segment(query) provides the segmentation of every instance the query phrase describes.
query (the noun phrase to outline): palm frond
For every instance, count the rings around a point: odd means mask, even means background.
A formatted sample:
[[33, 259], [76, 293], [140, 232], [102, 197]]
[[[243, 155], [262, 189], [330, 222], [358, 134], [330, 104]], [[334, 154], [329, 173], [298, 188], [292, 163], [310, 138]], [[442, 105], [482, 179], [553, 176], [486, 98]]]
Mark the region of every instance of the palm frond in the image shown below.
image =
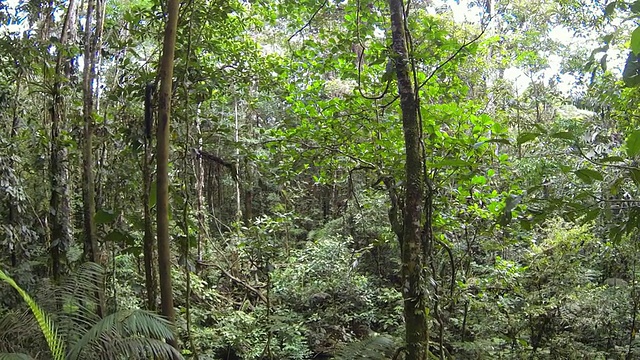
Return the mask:
[[31, 297], [28, 293], [15, 283], [13, 279], [0, 270], [0, 279], [8, 284], [16, 290], [27, 304], [33, 313], [43, 334], [51, 352], [53, 360], [63, 360], [65, 355], [64, 343], [59, 336], [56, 328], [50, 318]]
[[22, 351], [22, 345], [27, 344], [31, 347], [34, 345], [34, 340], [38, 341], [39, 339], [34, 339], [34, 333], [36, 336], [41, 332], [33, 315], [29, 309], [25, 311], [14, 309], [0, 316], [0, 352], [14, 353]]
[[[118, 355], [126, 355], [130, 356], [128, 352], [146, 347], [147, 341], [152, 341], [148, 344], [155, 345], [148, 348], [153, 351], [147, 354], [156, 354], [153, 350], [158, 350], [162, 354], [166, 354], [166, 347], [159, 348], [153, 340], [157, 340], [164, 344], [164, 339], [173, 339], [174, 335], [171, 329], [171, 324], [165, 319], [153, 313], [138, 309], [120, 311], [105, 317], [98, 322], [81, 337], [71, 348], [68, 359], [73, 360], [79, 359], [83, 353], [96, 352], [91, 350], [97, 347], [104, 350], [110, 350], [103, 352], [113, 355], [116, 350], [128, 351]], [[131, 345], [120, 347], [113, 347], [119, 343]]]
[[389, 359], [392, 357], [396, 347], [396, 343], [392, 337], [380, 335], [382, 336], [372, 336], [367, 338], [347, 345], [337, 352], [335, 359], [340, 360], [368, 359], [373, 360], [384, 360]]
[[102, 285], [104, 277], [104, 269], [101, 265], [94, 263], [89, 262], [81, 264], [74, 272], [73, 275], [65, 278], [59, 286], [55, 288], [53, 296], [56, 304], [62, 306], [62, 311], [56, 311], [60, 332], [68, 343], [73, 343], [81, 337], [95, 324], [100, 320], [96, 313], [96, 309], [99, 302], [97, 294], [102, 291]]
[[33, 358], [28, 355], [21, 353], [0, 353], [0, 360], [33, 360]]
[[138, 359], [145, 360], [149, 358], [171, 360], [183, 360], [182, 355], [174, 348], [163, 340], [141, 337], [132, 337], [130, 338], [120, 339], [105, 343], [100, 354], [100, 359], [109, 360], [120, 358], [127, 359]]

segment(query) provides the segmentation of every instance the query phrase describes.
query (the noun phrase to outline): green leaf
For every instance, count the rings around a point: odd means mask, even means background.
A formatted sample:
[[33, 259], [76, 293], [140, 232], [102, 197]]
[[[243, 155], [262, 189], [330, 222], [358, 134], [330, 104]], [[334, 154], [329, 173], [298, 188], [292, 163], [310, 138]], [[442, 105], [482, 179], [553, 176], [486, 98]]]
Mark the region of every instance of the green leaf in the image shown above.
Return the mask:
[[623, 79], [627, 87], [635, 87], [640, 85], [640, 59], [632, 52], [634, 51], [629, 51], [628, 55], [623, 72]]
[[131, 246], [126, 248], [121, 251], [122, 254], [130, 254], [136, 257], [139, 257], [142, 253], [142, 247], [138, 246]]
[[584, 168], [574, 171], [574, 172], [582, 181], [588, 184], [592, 184], [594, 180], [602, 181], [603, 177], [601, 173], [597, 171], [590, 169]]
[[0, 270], [0, 280], [8, 284], [17, 291], [22, 298], [29, 307], [33, 314], [43, 334], [54, 360], [63, 360], [65, 357], [65, 344], [61, 337], [58, 334], [57, 329], [49, 315], [42, 310], [42, 309], [29, 294], [25, 291], [10, 277]]
[[627, 138], [626, 140], [627, 154], [629, 157], [635, 157], [640, 151], [640, 129], [638, 129], [631, 132], [631, 133]]
[[614, 1], [610, 3], [605, 7], [604, 15], [605, 13], [605, 17], [612, 16], [615, 12], [618, 2], [616, 1]]
[[606, 46], [599, 47], [591, 51], [590, 59], [594, 59], [596, 54], [608, 51], [609, 47], [608, 45], [604, 45]]
[[460, 167], [467, 166], [471, 165], [471, 163], [467, 161], [460, 159], [444, 159], [444, 160], [431, 164], [431, 167], [436, 168], [449, 167]]
[[601, 68], [603, 72], [606, 72], [607, 70], [607, 60], [608, 54], [605, 53], [601, 58], [600, 61]]
[[115, 214], [111, 211], [109, 210], [99, 209], [94, 216], [94, 220], [97, 225], [109, 223], [115, 220]]
[[614, 34], [608, 34], [603, 37], [603, 42], [608, 45], [608, 43], [609, 45], [614, 36]]
[[586, 223], [590, 222], [596, 218], [597, 218], [600, 213], [600, 209], [598, 207], [587, 212], [582, 220], [585, 224]]
[[631, 4], [631, 8], [630, 8], [632, 13], [636, 14], [640, 14], [640, 0], [637, 0]]
[[475, 185], [483, 185], [487, 183], [486, 177], [479, 175], [472, 177], [471, 183]]
[[640, 186], [640, 170], [638, 169], [631, 169], [629, 175], [633, 181], [637, 186]]
[[157, 201], [157, 185], [155, 181], [151, 184], [150, 188], [149, 199], [149, 208], [153, 208], [156, 205]]
[[119, 230], [115, 229], [117, 230], [114, 230], [104, 237], [104, 241], [113, 242], [124, 242], [128, 240], [128, 235], [123, 232]]
[[632, 32], [631, 39], [630, 48], [632, 51], [636, 56], [640, 55], [640, 26], [639, 26]]
[[562, 173], [568, 173], [573, 169], [572, 167], [567, 165], [559, 164], [558, 166], [560, 169]]
[[536, 139], [540, 134], [538, 133], [525, 132], [520, 134], [517, 139], [517, 145], [520, 145], [525, 143]]
[[553, 138], [570, 140], [574, 140], [575, 138], [572, 132], [566, 131], [562, 131], [564, 132], [559, 132], [551, 134], [550, 137]]

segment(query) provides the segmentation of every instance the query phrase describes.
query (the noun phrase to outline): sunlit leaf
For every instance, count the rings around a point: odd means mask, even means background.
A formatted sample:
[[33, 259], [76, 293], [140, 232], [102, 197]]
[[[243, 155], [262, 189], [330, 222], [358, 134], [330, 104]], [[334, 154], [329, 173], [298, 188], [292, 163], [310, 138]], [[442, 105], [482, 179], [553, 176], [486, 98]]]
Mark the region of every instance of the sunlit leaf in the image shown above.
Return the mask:
[[471, 180], [471, 183], [475, 185], [482, 185], [486, 184], [487, 180], [486, 177], [480, 175], [476, 175], [478, 176], [474, 176]]
[[640, 26], [633, 31], [631, 37], [630, 48], [632, 51], [636, 56], [640, 54]]
[[628, 156], [631, 157], [635, 157], [640, 151], [640, 129], [639, 129], [632, 131], [629, 135], [626, 140], [626, 151]]

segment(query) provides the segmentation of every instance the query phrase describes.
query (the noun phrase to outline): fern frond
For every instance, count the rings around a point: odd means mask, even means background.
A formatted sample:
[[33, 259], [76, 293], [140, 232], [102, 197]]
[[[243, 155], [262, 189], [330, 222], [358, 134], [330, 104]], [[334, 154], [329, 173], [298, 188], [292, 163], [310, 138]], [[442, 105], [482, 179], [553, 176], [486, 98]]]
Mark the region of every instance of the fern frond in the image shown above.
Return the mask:
[[0, 360], [34, 360], [33, 358], [26, 354], [20, 353], [0, 353]]
[[174, 360], [182, 360], [184, 359], [178, 351], [163, 340], [140, 337], [121, 339], [105, 343], [100, 354], [100, 359], [109, 360], [117, 358], [121, 356], [128, 359], [136, 359], [145, 360], [151, 358], [155, 359]]
[[29, 348], [36, 346], [40, 346], [40, 344], [35, 344], [34, 341], [39, 342], [40, 338], [34, 339], [34, 335], [38, 336], [41, 332], [37, 323], [30, 309], [26, 308], [24, 311], [21, 309], [12, 310], [0, 316], [0, 352], [13, 353], [27, 351], [24, 348], [25, 344]]
[[0, 270], [0, 279], [8, 284], [16, 290], [27, 304], [31, 310], [43, 334], [51, 352], [53, 360], [64, 360], [65, 355], [64, 344], [62, 340], [58, 335], [57, 330], [50, 318], [31, 297], [28, 293], [15, 283], [13, 279]]
[[[153, 313], [138, 309], [120, 311], [105, 317], [98, 322], [90, 329], [72, 346], [68, 359], [73, 360], [80, 359], [83, 353], [87, 354], [95, 347], [110, 351], [103, 351], [111, 357], [118, 351], [127, 351], [124, 353], [117, 353], [121, 355], [131, 356], [129, 352], [135, 349], [139, 350], [144, 347], [148, 340], [156, 340], [169, 347], [163, 340], [168, 339], [173, 339], [173, 334], [170, 323], [165, 319]], [[154, 341], [150, 350], [157, 350], [162, 354], [166, 354], [166, 347], [159, 348]], [[120, 343], [129, 345], [120, 347], [113, 347]], [[157, 354], [153, 351], [146, 354]], [[134, 347], [137, 342], [138, 348]]]
[[55, 290], [56, 304], [63, 304], [63, 311], [59, 314], [62, 321], [61, 326], [66, 325], [62, 330], [70, 341], [78, 338], [83, 334], [94, 324], [100, 320], [95, 311], [99, 302], [97, 294], [102, 291], [102, 285], [104, 277], [104, 268], [100, 265], [95, 263], [87, 262], [79, 266], [74, 272], [72, 276], [66, 277], [60, 285]]
[[362, 340], [351, 343], [342, 348], [336, 355], [335, 359], [340, 360], [368, 359], [373, 360], [383, 360], [390, 359], [394, 352], [396, 345], [394, 339], [388, 336], [381, 336], [372, 336]]

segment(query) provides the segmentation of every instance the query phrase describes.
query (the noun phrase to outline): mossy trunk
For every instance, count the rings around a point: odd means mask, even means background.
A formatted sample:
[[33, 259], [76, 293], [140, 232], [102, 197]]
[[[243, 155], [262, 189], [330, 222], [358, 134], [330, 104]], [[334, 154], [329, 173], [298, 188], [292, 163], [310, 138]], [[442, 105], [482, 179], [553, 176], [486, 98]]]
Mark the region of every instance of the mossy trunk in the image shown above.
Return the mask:
[[405, 172], [406, 176], [406, 190], [403, 211], [403, 226], [401, 242], [402, 270], [405, 326], [406, 330], [405, 335], [407, 359], [418, 360], [426, 360], [428, 356], [427, 299], [425, 279], [426, 259], [426, 253], [422, 235], [424, 212], [423, 206], [424, 196], [424, 182], [423, 161], [421, 145], [421, 132], [418, 114], [419, 109], [414, 86], [411, 79], [410, 62], [405, 31], [404, 6], [402, 0], [389, 0], [391, 20], [393, 60], [395, 64], [402, 117], [406, 154]]

